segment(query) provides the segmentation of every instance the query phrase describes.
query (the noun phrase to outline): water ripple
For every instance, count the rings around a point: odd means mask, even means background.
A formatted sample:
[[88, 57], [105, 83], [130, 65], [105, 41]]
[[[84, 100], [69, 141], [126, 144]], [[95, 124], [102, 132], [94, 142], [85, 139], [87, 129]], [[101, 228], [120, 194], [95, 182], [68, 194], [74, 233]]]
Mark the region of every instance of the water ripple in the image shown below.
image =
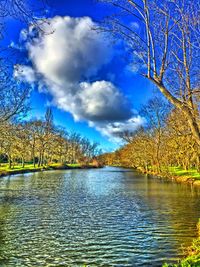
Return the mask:
[[52, 267], [67, 266], [80, 267], [84, 265], [93, 266], [117, 267], [142, 266], [152, 267], [160, 266], [166, 261], [174, 262], [183, 252], [180, 245], [188, 246], [195, 236], [195, 225], [200, 215], [200, 192], [190, 187], [162, 181], [147, 177], [131, 171], [117, 168], [107, 168], [99, 170], [88, 170], [60, 171], [44, 173], [36, 173], [28, 175], [18, 175], [12, 178], [5, 177], [0, 182], [0, 267], [47, 266]]

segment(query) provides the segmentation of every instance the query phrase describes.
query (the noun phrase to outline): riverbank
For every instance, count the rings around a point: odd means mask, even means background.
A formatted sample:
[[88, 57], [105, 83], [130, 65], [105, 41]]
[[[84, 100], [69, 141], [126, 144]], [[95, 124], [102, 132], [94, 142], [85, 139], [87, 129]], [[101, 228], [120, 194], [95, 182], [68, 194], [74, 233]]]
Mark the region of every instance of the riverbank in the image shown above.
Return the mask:
[[27, 165], [23, 167], [18, 165], [10, 169], [7, 165], [3, 164], [0, 167], [0, 177], [8, 176], [12, 175], [30, 173], [39, 172], [55, 170], [61, 170], [80, 169], [85, 169], [100, 168], [101, 166], [90, 164], [90, 165], [72, 164], [63, 165], [59, 164], [53, 164], [46, 166], [39, 166], [41, 167], [31, 165]]
[[126, 168], [130, 168], [144, 174], [150, 175], [156, 177], [160, 179], [165, 179], [173, 181], [175, 181], [178, 183], [192, 184], [196, 186], [200, 186], [200, 173], [195, 169], [184, 170], [183, 168], [179, 167], [173, 167], [163, 168], [162, 171], [158, 172], [154, 170], [151, 168], [148, 169], [150, 170], [144, 170], [143, 168], [139, 167], [125, 166], [115, 165], [111, 165], [109, 166], [115, 167]]
[[179, 167], [169, 167], [168, 169], [164, 169], [160, 172], [155, 172], [157, 171], [151, 170], [145, 171], [139, 168], [136, 169], [140, 171], [143, 173], [155, 176], [159, 178], [164, 178], [170, 180], [175, 181], [179, 183], [191, 184], [196, 186], [200, 186], [200, 173], [196, 171], [198, 170], [193, 169], [185, 170], [183, 168]]

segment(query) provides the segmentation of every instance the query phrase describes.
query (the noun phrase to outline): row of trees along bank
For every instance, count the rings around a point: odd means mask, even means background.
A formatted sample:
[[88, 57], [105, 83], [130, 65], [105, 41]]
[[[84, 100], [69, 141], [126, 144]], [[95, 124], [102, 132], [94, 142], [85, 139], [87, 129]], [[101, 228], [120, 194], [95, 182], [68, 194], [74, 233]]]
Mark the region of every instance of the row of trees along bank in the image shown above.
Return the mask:
[[[180, 167], [186, 170], [193, 168], [200, 170], [200, 148], [195, 140], [188, 122], [179, 109], [173, 108], [165, 101], [158, 97], [152, 99], [142, 108], [141, 113], [146, 119], [146, 123], [144, 127], [139, 129], [135, 133], [125, 132], [120, 136], [125, 140], [125, 145], [115, 152], [101, 155], [100, 158], [101, 162], [106, 165], [113, 165], [138, 168], [146, 172], [160, 173], [168, 170], [172, 167]], [[198, 100], [195, 104], [199, 104]]]
[[54, 125], [52, 112], [50, 108], [48, 108], [44, 120], [33, 120], [26, 122], [16, 123], [18, 122], [5, 121], [0, 124], [0, 150], [1, 162], [9, 162], [9, 167], [11, 168], [20, 163], [23, 168], [26, 162], [32, 163], [35, 168], [36, 164], [38, 167], [50, 164], [50, 163], [71, 164], [77, 163], [86, 165], [92, 162], [95, 157], [99, 152], [98, 145], [97, 143], [92, 143], [86, 138], [77, 133], [69, 133], [64, 128]]
[[[39, 167], [54, 162], [74, 164], [74, 163], [89, 164], [99, 152], [97, 143], [92, 143], [87, 139], [76, 133], [70, 133], [63, 128], [54, 125], [51, 109], [47, 109], [44, 120], [39, 120], [23, 121], [30, 109], [29, 98], [32, 88], [28, 84], [16, 79], [13, 74], [13, 66], [18, 67], [15, 63], [16, 60], [19, 61], [16, 51], [10, 47], [1, 46], [0, 51], [0, 92], [1, 90], [0, 99], [0, 163], [9, 163], [10, 168], [19, 163], [24, 167], [26, 162], [33, 163], [34, 167]], [[1, 25], [0, 33], [3, 40], [5, 32], [7, 19], [11, 18], [22, 23], [28, 27], [30, 25], [40, 32], [44, 33], [44, 29], [43, 24], [50, 24], [45, 18], [46, 14], [44, 10], [49, 6], [46, 0], [37, 1], [37, 3], [31, 4], [24, 0], [9, 0], [0, 5]], [[48, 32], [44, 34], [52, 34], [51, 30]]]

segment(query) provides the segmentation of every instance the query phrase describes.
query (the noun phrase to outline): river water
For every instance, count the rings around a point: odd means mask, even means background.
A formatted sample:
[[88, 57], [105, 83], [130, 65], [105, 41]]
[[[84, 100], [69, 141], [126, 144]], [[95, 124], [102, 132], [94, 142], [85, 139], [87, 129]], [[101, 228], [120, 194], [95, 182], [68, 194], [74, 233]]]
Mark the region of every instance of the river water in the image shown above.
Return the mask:
[[5, 177], [0, 180], [0, 267], [20, 266], [35, 266], [40, 267], [53, 266], [57, 267], [62, 266], [103, 266], [107, 267], [112, 266], [120, 267], [131, 266], [161, 266], [165, 262], [173, 262], [183, 254], [183, 248], [191, 244], [192, 240], [196, 235], [196, 224], [200, 215], [200, 190], [187, 185], [178, 184], [164, 180], [146, 176], [128, 169], [106, 167], [102, 169], [54, 171]]

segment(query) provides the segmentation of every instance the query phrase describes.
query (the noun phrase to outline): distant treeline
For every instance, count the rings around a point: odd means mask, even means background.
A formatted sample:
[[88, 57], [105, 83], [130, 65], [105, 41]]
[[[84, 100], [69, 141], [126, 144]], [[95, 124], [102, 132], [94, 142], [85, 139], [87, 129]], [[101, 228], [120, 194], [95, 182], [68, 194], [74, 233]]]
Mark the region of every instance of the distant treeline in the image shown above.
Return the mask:
[[[142, 169], [142, 170], [147, 172], [151, 171], [159, 173], [173, 166], [178, 166], [183, 168], [186, 170], [193, 168], [200, 170], [200, 148], [193, 136], [187, 120], [183, 115], [180, 110], [173, 108], [167, 103], [158, 97], [152, 99], [142, 108], [141, 113], [146, 119], [146, 125], [133, 133], [127, 132], [123, 132], [122, 137], [126, 143], [118, 150], [113, 153], [107, 153], [100, 156], [101, 162], [107, 165], [113, 165], [131, 167]], [[195, 103], [198, 105], [199, 101]], [[197, 112], [196, 116], [198, 116]]]
[[0, 123], [0, 162], [8, 162], [10, 168], [19, 163], [24, 167], [25, 163], [31, 163], [35, 166], [37, 165], [38, 167], [52, 163], [71, 164], [79, 163], [80, 164], [88, 164], [93, 161], [96, 155], [99, 154], [98, 144], [91, 142], [86, 138], [77, 133], [69, 133], [65, 128], [54, 125], [52, 112], [49, 107], [46, 112], [44, 120], [33, 120], [26, 122], [13, 122], [6, 120]]

